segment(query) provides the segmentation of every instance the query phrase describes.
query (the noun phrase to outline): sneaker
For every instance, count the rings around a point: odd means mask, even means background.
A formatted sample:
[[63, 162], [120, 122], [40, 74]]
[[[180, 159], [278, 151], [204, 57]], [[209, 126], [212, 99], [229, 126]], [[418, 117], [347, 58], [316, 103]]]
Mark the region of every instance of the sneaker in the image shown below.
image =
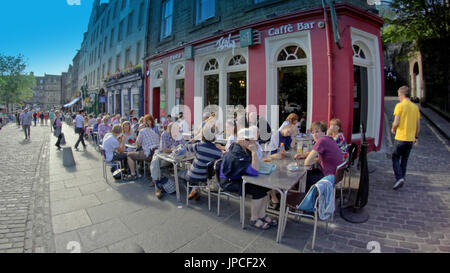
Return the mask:
[[397, 190], [402, 187], [404, 183], [404, 179], [403, 178], [399, 179], [395, 184], [394, 183], [393, 190]]
[[158, 188], [156, 186], [155, 193], [156, 196], [159, 200], [163, 195], [162, 191]]

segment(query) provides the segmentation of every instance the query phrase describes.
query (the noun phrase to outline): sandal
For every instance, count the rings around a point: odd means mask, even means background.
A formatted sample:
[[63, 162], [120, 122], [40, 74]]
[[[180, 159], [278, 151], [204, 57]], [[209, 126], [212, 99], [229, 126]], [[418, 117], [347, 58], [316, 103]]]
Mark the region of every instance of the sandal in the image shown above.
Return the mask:
[[[270, 224], [260, 219], [256, 219], [258, 220], [250, 221], [250, 225], [254, 227], [262, 230], [266, 230], [270, 228], [271, 227]], [[262, 223], [258, 225], [257, 223]]]
[[262, 221], [268, 224], [272, 227], [276, 227], [278, 224], [278, 222], [274, 219], [269, 218], [267, 215], [264, 217], [259, 219]]
[[129, 175], [125, 177], [124, 180], [127, 181], [137, 180], [138, 178], [138, 176], [136, 175]]

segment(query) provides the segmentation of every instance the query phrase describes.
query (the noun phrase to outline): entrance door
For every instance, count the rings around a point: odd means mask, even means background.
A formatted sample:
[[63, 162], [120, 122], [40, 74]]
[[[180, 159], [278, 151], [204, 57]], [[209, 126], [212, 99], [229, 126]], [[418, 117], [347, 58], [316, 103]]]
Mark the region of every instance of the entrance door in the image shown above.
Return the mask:
[[153, 90], [153, 117], [156, 119], [160, 120], [160, 87], [155, 87]]
[[303, 113], [308, 114], [307, 111], [307, 66], [290, 66], [288, 67], [282, 67], [278, 68], [278, 94], [279, 116], [279, 124], [281, 125], [285, 120], [290, 113], [294, 113], [298, 115], [301, 120]]
[[360, 126], [362, 122], [367, 129], [368, 104], [368, 77], [367, 68], [362, 66], [358, 66], [354, 65], [354, 102], [353, 123], [352, 134], [360, 133]]

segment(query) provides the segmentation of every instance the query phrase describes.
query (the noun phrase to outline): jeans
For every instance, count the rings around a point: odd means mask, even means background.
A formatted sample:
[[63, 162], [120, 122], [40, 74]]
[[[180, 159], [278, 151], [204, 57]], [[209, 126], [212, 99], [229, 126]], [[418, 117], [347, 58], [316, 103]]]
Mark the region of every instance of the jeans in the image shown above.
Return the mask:
[[77, 148], [80, 142], [81, 140], [81, 142], [84, 148], [85, 146], [86, 148], [86, 145], [84, 141], [84, 132], [83, 128], [76, 128], [77, 132], [79, 135], [79, 137], [75, 145], [75, 148]]
[[394, 147], [395, 147], [394, 151], [392, 155], [393, 168], [396, 179], [397, 180], [401, 179], [402, 177], [404, 180], [406, 173], [407, 163], [410, 152], [413, 146], [413, 142], [400, 141], [396, 140], [395, 141]]
[[24, 125], [22, 126], [24, 131], [25, 135], [26, 138], [30, 138], [30, 125]]

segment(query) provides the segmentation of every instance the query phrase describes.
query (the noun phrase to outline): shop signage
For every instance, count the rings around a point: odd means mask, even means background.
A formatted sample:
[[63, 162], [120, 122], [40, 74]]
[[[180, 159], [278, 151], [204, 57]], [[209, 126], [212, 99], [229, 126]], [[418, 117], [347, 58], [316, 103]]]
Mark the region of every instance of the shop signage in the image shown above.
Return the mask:
[[181, 55], [183, 54], [180, 53], [170, 56], [170, 61], [173, 61], [181, 58], [183, 56]]
[[216, 43], [217, 51], [222, 51], [222, 50], [231, 48], [233, 56], [234, 56], [234, 50], [236, 46], [235, 41], [236, 40], [231, 40], [231, 34], [229, 34], [227, 38], [223, 37], [220, 38]]
[[279, 35], [284, 34], [301, 31], [312, 29], [314, 28], [315, 22], [310, 22], [306, 23], [302, 22], [298, 22], [300, 23], [283, 25], [282, 26], [274, 28], [270, 28], [268, 31], [268, 35], [271, 36]]
[[239, 31], [241, 32], [240, 33], [240, 47], [248, 47], [253, 45], [253, 30], [250, 28]]

